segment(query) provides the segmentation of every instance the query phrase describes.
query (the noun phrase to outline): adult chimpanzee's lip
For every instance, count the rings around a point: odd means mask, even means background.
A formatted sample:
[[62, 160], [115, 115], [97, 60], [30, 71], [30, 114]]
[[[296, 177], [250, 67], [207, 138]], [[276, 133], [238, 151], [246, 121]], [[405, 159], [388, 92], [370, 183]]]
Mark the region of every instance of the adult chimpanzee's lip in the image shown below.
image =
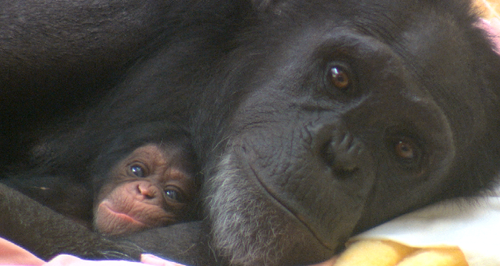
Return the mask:
[[271, 196], [272, 200], [273, 199], [285, 209], [306, 227], [311, 233], [318, 242], [327, 249], [332, 251], [336, 251], [336, 247], [332, 247], [323, 241], [312, 228], [308, 225], [306, 221], [304, 221], [303, 217], [292, 210], [284, 203], [277, 197], [275, 195], [271, 189], [262, 181], [257, 173], [251, 165], [247, 163], [248, 164], [248, 168], [252, 171], [255, 178], [263, 189], [267, 192], [267, 194]]

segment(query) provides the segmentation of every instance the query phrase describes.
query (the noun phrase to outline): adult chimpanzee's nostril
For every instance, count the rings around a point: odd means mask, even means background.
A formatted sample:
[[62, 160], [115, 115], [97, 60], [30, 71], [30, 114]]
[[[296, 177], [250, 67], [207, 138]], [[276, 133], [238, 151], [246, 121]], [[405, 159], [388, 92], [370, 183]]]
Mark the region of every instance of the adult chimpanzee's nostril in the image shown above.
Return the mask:
[[359, 157], [361, 150], [361, 145], [359, 141], [355, 140], [351, 134], [343, 132], [336, 131], [328, 142], [324, 144], [321, 153], [323, 159], [328, 167], [330, 167], [336, 178], [349, 178], [359, 170]]
[[326, 165], [331, 166], [334, 164], [334, 160], [335, 158], [334, 153], [334, 149], [333, 145], [331, 141], [329, 141], [329, 142], [325, 144], [321, 151], [321, 155]]

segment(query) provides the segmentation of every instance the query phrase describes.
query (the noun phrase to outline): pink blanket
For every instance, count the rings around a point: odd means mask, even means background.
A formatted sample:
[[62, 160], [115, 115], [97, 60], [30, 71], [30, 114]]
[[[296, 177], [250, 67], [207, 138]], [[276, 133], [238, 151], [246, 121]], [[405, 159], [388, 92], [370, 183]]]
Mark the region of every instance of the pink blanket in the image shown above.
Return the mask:
[[0, 237], [0, 265], [6, 265], [47, 266], [122, 266], [144, 266], [148, 265], [159, 266], [183, 266], [180, 264], [165, 260], [149, 254], [143, 254], [141, 258], [141, 262], [115, 261], [93, 261], [85, 260], [69, 255], [60, 255], [47, 262], [42, 260], [26, 250], [15, 244]]
[[496, 47], [495, 51], [500, 54], [500, 19], [496, 18], [494, 18], [490, 20], [482, 20], [482, 25], [479, 26], [481, 27], [489, 32], [491, 38], [496, 46]]

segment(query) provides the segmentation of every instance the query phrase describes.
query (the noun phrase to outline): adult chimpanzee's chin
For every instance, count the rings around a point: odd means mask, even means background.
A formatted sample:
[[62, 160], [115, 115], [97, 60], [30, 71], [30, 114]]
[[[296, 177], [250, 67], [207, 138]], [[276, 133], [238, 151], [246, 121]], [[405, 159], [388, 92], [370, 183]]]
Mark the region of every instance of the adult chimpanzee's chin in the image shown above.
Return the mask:
[[[279, 202], [279, 198], [267, 191], [265, 186], [260, 185], [257, 177], [246, 167], [240, 168], [242, 161], [238, 160], [238, 155], [232, 153], [226, 155], [219, 165], [217, 174], [211, 183], [211, 187], [216, 187], [208, 202], [214, 207], [210, 209], [210, 218], [212, 223], [213, 243], [220, 252], [220, 256], [229, 261], [231, 265], [292, 265], [297, 262], [308, 262], [321, 260], [330, 257], [335, 253], [333, 247], [339, 243], [328, 242], [329, 247], [320, 241], [310, 229], [308, 224], [303, 222], [290, 210]], [[250, 178], [242, 178], [243, 174]]]

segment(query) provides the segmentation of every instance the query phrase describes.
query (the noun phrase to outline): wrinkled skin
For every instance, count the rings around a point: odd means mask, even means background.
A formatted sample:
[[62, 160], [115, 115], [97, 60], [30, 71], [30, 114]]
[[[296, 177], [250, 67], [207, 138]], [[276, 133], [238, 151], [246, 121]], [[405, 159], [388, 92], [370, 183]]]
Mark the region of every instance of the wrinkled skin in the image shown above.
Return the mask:
[[[91, 118], [91, 129], [108, 134], [125, 126], [150, 119], [165, 119], [185, 124], [193, 138], [193, 144], [205, 175], [204, 196], [205, 223], [190, 223], [149, 230], [126, 238], [145, 250], [196, 265], [305, 265], [326, 260], [341, 250], [348, 237], [406, 212], [446, 198], [474, 195], [494, 185], [500, 162], [499, 148], [500, 118], [498, 97], [500, 92], [500, 58], [492, 49], [483, 32], [475, 26], [476, 17], [471, 15], [467, 1], [366, 1], [282, 1], [231, 2], [213, 9], [203, 9], [189, 17], [159, 53], [135, 66], [100, 104]], [[82, 143], [88, 143], [84, 133], [74, 138]], [[162, 102], [162, 107], [150, 104]]]

